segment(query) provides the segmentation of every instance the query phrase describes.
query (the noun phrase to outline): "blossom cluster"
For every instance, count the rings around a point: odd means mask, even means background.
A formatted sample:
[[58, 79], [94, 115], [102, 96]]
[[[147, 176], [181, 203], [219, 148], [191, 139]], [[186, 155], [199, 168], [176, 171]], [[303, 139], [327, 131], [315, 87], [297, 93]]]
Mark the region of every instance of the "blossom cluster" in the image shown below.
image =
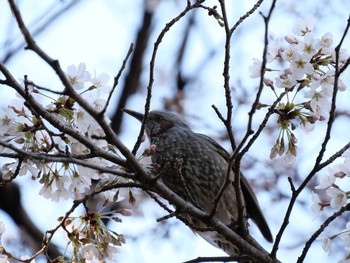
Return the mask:
[[[348, 181], [350, 178], [350, 152], [348, 149], [342, 156], [344, 161], [329, 167], [319, 178], [319, 184], [315, 188], [312, 198], [313, 201], [312, 210], [317, 216], [327, 208], [339, 209], [346, 205], [350, 197], [350, 193], [345, 189], [349, 182]], [[348, 222], [345, 228], [338, 233], [331, 236], [327, 236], [323, 232], [319, 239], [323, 241], [323, 249], [327, 252], [331, 251], [332, 240], [339, 238], [343, 240], [343, 244], [345, 248], [349, 250], [349, 258], [350, 256], [350, 222]]]
[[72, 261], [75, 262], [103, 262], [104, 257], [110, 260], [115, 260], [115, 256], [118, 251], [117, 247], [125, 243], [125, 239], [123, 235], [109, 229], [105, 224], [103, 220], [107, 221], [122, 222], [121, 218], [116, 215], [119, 214], [125, 216], [130, 216], [131, 212], [126, 209], [121, 209], [117, 211], [113, 211], [103, 212], [103, 210], [109, 203], [107, 200], [101, 207], [98, 212], [89, 213], [89, 212], [81, 216], [68, 218], [65, 222], [64, 230], [68, 239], [68, 243], [73, 247], [72, 252], [73, 250]]
[[[111, 201], [115, 202], [120, 200], [117, 189], [101, 190], [103, 186], [123, 179], [93, 168], [107, 168], [115, 170], [122, 168], [103, 158], [98, 157], [87, 147], [81, 142], [84, 138], [106, 152], [117, 154], [116, 149], [106, 141], [104, 132], [99, 124], [99, 120], [94, 119], [86, 110], [71, 97], [62, 92], [50, 92], [46, 89], [38, 86], [28, 80], [24, 80], [23, 85], [25, 90], [38, 101], [45, 98], [46, 110], [51, 116], [70, 129], [76, 131], [77, 136], [69, 135], [62, 129], [56, 128], [33, 110], [29, 104], [20, 96], [7, 107], [0, 109], [0, 155], [10, 160], [2, 165], [0, 173], [0, 182], [9, 182], [20, 176], [28, 175], [42, 184], [40, 195], [57, 202], [63, 199], [80, 199], [92, 191], [93, 187], [103, 194], [105, 202]], [[107, 216], [114, 221], [120, 220], [115, 215], [115, 211], [107, 214], [95, 213], [89, 213], [79, 218], [68, 218], [62, 226], [73, 247], [73, 257], [84, 257], [83, 262], [94, 262], [94, 259], [100, 261], [103, 257], [112, 258], [116, 251], [116, 247], [125, 242], [124, 237], [110, 230], [104, 225], [102, 218], [106, 219]], [[66, 76], [72, 86], [85, 102], [98, 112], [104, 109], [107, 95], [111, 92], [112, 88], [108, 83], [110, 77], [106, 74], [90, 74], [83, 62], [77, 66], [72, 65], [67, 68]], [[79, 165], [68, 161], [70, 157], [80, 160]], [[116, 211], [124, 216], [129, 214], [125, 211]], [[0, 223], [0, 238], [4, 228]], [[99, 184], [93, 184], [93, 180], [98, 180]], [[0, 262], [7, 262], [6, 256]], [[110, 122], [105, 116], [106, 122]]]
[[[25, 106], [24, 100], [20, 98], [9, 106], [0, 110], [0, 141], [10, 143], [12, 147], [31, 153], [42, 153], [55, 156], [69, 156], [80, 157], [87, 162], [106, 167], [117, 168], [105, 159], [84, 157], [90, 155], [90, 150], [73, 137], [55, 129]], [[29, 174], [43, 185], [40, 194], [55, 201], [71, 198], [77, 199], [82, 198], [91, 185], [93, 180], [102, 179], [108, 179], [108, 174], [104, 174], [84, 166], [67, 163], [37, 161], [29, 158], [19, 158], [15, 161], [6, 163], [2, 167], [2, 180], [12, 180], [14, 176]], [[95, 145], [107, 151], [113, 150], [106, 140], [93, 138], [103, 138], [104, 133], [98, 122], [87, 113], [85, 109], [78, 104], [69, 96], [61, 95], [56, 98], [52, 98], [46, 109], [54, 116], [70, 127], [75, 129], [77, 133], [93, 141]], [[105, 102], [102, 96], [112, 88], [108, 84], [109, 75], [101, 74], [91, 77], [91, 73], [86, 70], [86, 65], [82, 63], [77, 66], [72, 65], [68, 67], [66, 74], [71, 84], [89, 104], [99, 111], [103, 109]], [[15, 153], [14, 149], [1, 145], [0, 153]], [[42, 94], [40, 90], [36, 89], [34, 85], [29, 85], [30, 92], [34, 95]]]
[[[332, 35], [328, 32], [320, 38], [315, 37], [310, 24], [300, 21], [293, 34], [284, 36], [284, 47], [279, 40], [268, 46], [267, 62], [264, 74], [264, 84], [268, 87], [272, 89], [277, 97], [277, 90], [279, 89], [287, 92], [286, 101], [281, 101], [274, 112], [278, 115], [278, 123], [281, 130], [277, 140], [271, 151], [271, 158], [285, 154], [285, 161], [288, 165], [294, 163], [297, 153], [297, 139], [293, 132], [299, 123], [301, 128], [305, 132], [313, 130], [315, 122], [324, 120], [328, 118], [331, 107], [331, 99], [333, 95], [334, 87], [337, 86], [337, 91], [343, 91], [347, 88], [340, 78], [335, 84], [335, 74], [336, 64], [339, 70], [348, 62], [349, 55], [344, 49], [340, 49], [338, 60], [335, 48], [332, 46], [333, 42]], [[261, 77], [262, 62], [254, 58], [254, 62], [250, 69], [251, 77]], [[277, 74], [273, 81], [267, 73], [272, 74]], [[273, 68], [276, 65], [277, 69]]]

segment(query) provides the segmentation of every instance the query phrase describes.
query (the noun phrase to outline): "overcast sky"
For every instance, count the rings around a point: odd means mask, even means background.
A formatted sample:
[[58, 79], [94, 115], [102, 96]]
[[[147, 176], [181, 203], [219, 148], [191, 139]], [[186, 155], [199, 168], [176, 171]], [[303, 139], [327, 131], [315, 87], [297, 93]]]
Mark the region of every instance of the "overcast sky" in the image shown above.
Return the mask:
[[[111, 78], [116, 74], [141, 22], [143, 0], [127, 1], [107, 1], [91, 0], [83, 1], [55, 22], [45, 31], [36, 38], [37, 43], [53, 58], [58, 59], [65, 70], [68, 65], [85, 62], [89, 69], [110, 74]], [[127, 244], [120, 249], [120, 262], [179, 262], [202, 256], [219, 256], [225, 254], [208, 244], [184, 226], [175, 222], [176, 227], [171, 228], [171, 240], [163, 240], [155, 233], [143, 232], [144, 226], [156, 227], [155, 219], [165, 213], [150, 202], [145, 204], [144, 218], [125, 218], [123, 224], [115, 225], [116, 229], [127, 236], [136, 235], [142, 236], [138, 242], [127, 238]], [[291, 32], [299, 17], [309, 17], [314, 20], [315, 32], [320, 37], [327, 32], [332, 32], [335, 43], [340, 40], [350, 11], [350, 3], [346, 1], [320, 1], [285, 0], [279, 1], [271, 22], [271, 37], [282, 38]], [[191, 89], [186, 94], [185, 109], [187, 119], [195, 130], [217, 138], [224, 131], [224, 127], [217, 119], [211, 105], [216, 104], [221, 110], [225, 110], [224, 97], [222, 86], [222, 52], [211, 58], [212, 60], [202, 68]], [[263, 25], [261, 16], [256, 13], [246, 21], [235, 34], [232, 41], [232, 85], [239, 84], [253, 91], [259, 81], [250, 79], [248, 69], [254, 57], [261, 58], [263, 43]], [[153, 101], [152, 108], [161, 108], [163, 98], [171, 96], [174, 92], [175, 85], [169, 81], [173, 64], [167, 61], [173, 62], [176, 50], [174, 47], [184, 30], [185, 22], [180, 22], [166, 36], [161, 46], [157, 59]], [[222, 47], [225, 42], [219, 25], [201, 9], [196, 15], [198, 19], [197, 30], [190, 42], [192, 47], [187, 50], [186, 73], [195, 72], [209, 47]], [[53, 227], [56, 223], [55, 219], [69, 207], [69, 203], [56, 204], [37, 196], [41, 186], [31, 182], [30, 178], [19, 178], [23, 193], [23, 202], [33, 219], [43, 231]], [[295, 262], [296, 258], [301, 252], [301, 243], [318, 227], [310, 210], [297, 206], [292, 216], [291, 224], [282, 242], [280, 258], [284, 263]], [[37, 84], [59, 90], [61, 86], [55, 74], [33, 52], [20, 50], [6, 65], [16, 78], [22, 78], [25, 74]], [[157, 9], [151, 39], [155, 39], [164, 25], [179, 13], [184, 8], [183, 1], [163, 0]], [[22, 41], [14, 21], [9, 18], [10, 13], [7, 1], [0, 0], [1, 11], [0, 22], [0, 37], [10, 40], [10, 45], [15, 46]], [[39, 16], [46, 12], [53, 12], [52, 1], [44, 0], [18, 1], [25, 21], [29, 25]], [[265, 202], [269, 200], [266, 193], [261, 193], [258, 197], [275, 236], [277, 232], [286, 208], [285, 202], [271, 206]], [[135, 121], [127, 120], [120, 138], [131, 148], [136, 139], [139, 127]], [[252, 6], [253, 1], [234, 1], [229, 7], [232, 24]], [[317, 245], [310, 252], [305, 262], [328, 262], [341, 259], [340, 255], [330, 257]], [[302, 158], [306, 159], [314, 150], [319, 141], [316, 135], [312, 141], [305, 139], [305, 148], [300, 150]], [[145, 95], [144, 91], [130, 99], [127, 107], [142, 111]], [[337, 124], [337, 138], [332, 145], [337, 150], [348, 138], [348, 129], [343, 129]], [[15, 98], [14, 93], [1, 86], [0, 104], [5, 105]], [[0, 211], [0, 220], [4, 221], [9, 230], [8, 234], [12, 236], [16, 228], [4, 212]], [[348, 90], [339, 99], [342, 108], [347, 106], [350, 98]], [[148, 80], [148, 63], [144, 67], [143, 79], [145, 88]], [[238, 112], [235, 121], [245, 120], [247, 112]], [[253, 227], [253, 232], [266, 248], [270, 248]], [[262, 152], [256, 152], [258, 158], [269, 155], [269, 148]], [[265, 14], [268, 9], [270, 1], [266, 1], [260, 9]], [[350, 78], [348, 72], [343, 79], [349, 86]], [[299, 166], [307, 169], [311, 165], [306, 161]], [[350, 48], [350, 41], [348, 36], [343, 47]], [[207, 6], [217, 5], [216, 1], [206, 1]], [[311, 201], [311, 196], [301, 196], [305, 200]], [[287, 179], [284, 187], [289, 191]], [[152, 45], [146, 54], [149, 58]], [[0, 48], [0, 59], [4, 55]], [[258, 146], [265, 146], [263, 140]], [[114, 112], [112, 106], [108, 112]], [[2, 39], [0, 45], [4, 44]], [[115, 96], [119, 93], [117, 89]]]

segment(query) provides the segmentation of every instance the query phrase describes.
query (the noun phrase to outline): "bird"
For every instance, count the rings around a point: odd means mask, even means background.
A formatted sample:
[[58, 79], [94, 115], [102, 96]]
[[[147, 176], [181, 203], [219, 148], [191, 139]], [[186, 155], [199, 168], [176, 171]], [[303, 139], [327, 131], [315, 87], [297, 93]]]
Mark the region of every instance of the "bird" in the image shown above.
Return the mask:
[[[186, 201], [205, 212], [210, 213], [212, 210], [214, 201], [226, 179], [228, 163], [229, 153], [213, 139], [203, 134], [193, 132], [187, 124], [183, 121], [179, 115], [171, 112], [154, 110], [149, 112], [145, 127], [145, 131], [150, 143], [154, 150], [151, 156], [153, 166], [161, 174], [160, 178], [165, 185]], [[240, 179], [241, 191], [240, 195], [242, 200], [244, 211], [242, 211], [244, 218], [250, 218], [255, 223], [266, 240], [272, 242], [273, 238], [269, 227], [260, 207], [257, 199], [247, 179], [241, 174]], [[214, 217], [233, 229], [237, 231], [239, 226], [238, 219], [239, 213], [236, 192], [233, 184], [234, 178], [234, 173], [232, 169], [230, 176], [231, 182], [226, 188], [218, 204]], [[221, 249], [231, 256], [241, 256], [239, 249], [233, 244], [227, 241], [216, 232], [212, 231], [196, 231], [211, 244]], [[140, 121], [144, 119], [144, 114], [128, 109], [123, 109], [123, 111]], [[193, 220], [189, 217], [184, 218], [194, 225], [201, 226], [197, 221]]]

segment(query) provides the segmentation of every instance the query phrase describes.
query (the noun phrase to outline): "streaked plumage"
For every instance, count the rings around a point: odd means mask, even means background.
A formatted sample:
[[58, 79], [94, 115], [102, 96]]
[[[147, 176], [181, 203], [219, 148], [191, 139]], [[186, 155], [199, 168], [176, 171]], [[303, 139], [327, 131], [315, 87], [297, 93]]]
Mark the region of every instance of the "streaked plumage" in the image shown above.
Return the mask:
[[[168, 162], [168, 168], [162, 172], [161, 180], [171, 189], [185, 200], [191, 203], [202, 210], [209, 213], [212, 210], [213, 202], [226, 178], [228, 153], [215, 141], [206, 135], [195, 133], [175, 114], [167, 112], [157, 111], [150, 111], [146, 125], [146, 133], [150, 140], [151, 144], [156, 145], [156, 150], [152, 158], [152, 162], [158, 165], [160, 172]], [[272, 236], [266, 221], [262, 213], [255, 195], [252, 190], [246, 178], [242, 174], [241, 179], [241, 193], [246, 205], [246, 210], [242, 213], [251, 219], [255, 222], [265, 238], [271, 242]], [[235, 189], [232, 183], [226, 189], [218, 205], [215, 217], [234, 229], [238, 227], [237, 221], [238, 215]], [[215, 232], [211, 231], [197, 232], [212, 244], [222, 249], [229, 255], [236, 256], [240, 254], [237, 248], [232, 244], [228, 242]], [[125, 109], [124, 111], [142, 122], [143, 115], [133, 111]], [[192, 218], [185, 218], [190, 222], [198, 226], [198, 222], [193, 222]], [[230, 179], [234, 180], [233, 170]]]

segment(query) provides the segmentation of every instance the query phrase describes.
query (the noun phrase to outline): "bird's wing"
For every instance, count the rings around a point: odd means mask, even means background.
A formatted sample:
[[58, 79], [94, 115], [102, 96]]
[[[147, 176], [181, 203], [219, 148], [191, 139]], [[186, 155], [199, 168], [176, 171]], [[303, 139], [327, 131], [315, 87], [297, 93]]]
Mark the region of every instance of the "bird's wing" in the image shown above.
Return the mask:
[[273, 238], [271, 232], [264, 216], [259, 205], [256, 197], [247, 179], [241, 174], [240, 179], [241, 177], [241, 187], [245, 200], [247, 209], [247, 213], [250, 218], [255, 222], [263, 235], [266, 239], [267, 241], [272, 242], [273, 242]]
[[[262, 212], [255, 194], [248, 181], [241, 172], [241, 188], [245, 200], [248, 217], [250, 217], [256, 224], [267, 241], [272, 242], [273, 238], [271, 232], [264, 216]], [[229, 159], [229, 153], [219, 144], [213, 139], [203, 134], [196, 134], [204, 140], [210, 142], [215, 148], [217, 152], [227, 160]]]

